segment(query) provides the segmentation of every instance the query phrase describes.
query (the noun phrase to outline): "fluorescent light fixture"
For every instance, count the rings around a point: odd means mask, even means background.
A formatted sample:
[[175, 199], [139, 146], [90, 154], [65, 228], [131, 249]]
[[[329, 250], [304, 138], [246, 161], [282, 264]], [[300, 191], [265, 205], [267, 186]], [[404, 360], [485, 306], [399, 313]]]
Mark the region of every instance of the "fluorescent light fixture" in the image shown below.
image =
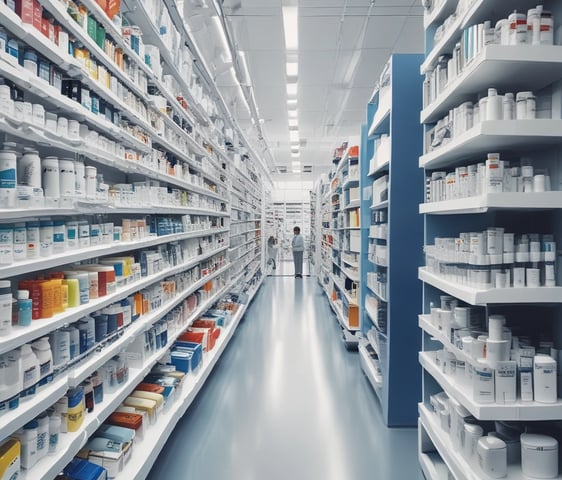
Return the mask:
[[285, 40], [285, 46], [287, 51], [291, 51], [298, 50], [298, 7], [294, 6], [284, 6], [282, 9]]
[[298, 142], [299, 140], [299, 134], [298, 130], [292, 130], [290, 131], [289, 132], [289, 137], [291, 141], [292, 142]]
[[224, 50], [225, 63], [232, 63], [232, 58], [230, 48], [220, 17], [216, 16], [212, 16], [213, 20], [219, 32], [219, 36]]
[[289, 127], [298, 127], [298, 119], [296, 118], [289, 118], [288, 123]]
[[295, 108], [294, 110], [288, 110], [288, 117], [291, 119], [296, 119], [298, 116], [298, 112]]
[[342, 82], [347, 85], [351, 82], [357, 70], [359, 63], [361, 55], [361, 49], [356, 49], [353, 53], [349, 64], [346, 70], [346, 73]]
[[293, 109], [297, 107], [296, 106], [298, 101], [297, 99], [290, 99], [290, 97], [287, 101], [287, 105], [288, 104], [290, 108], [293, 107]]
[[247, 85], [251, 85], [251, 79], [247, 64], [246, 55], [246, 53], [240, 50], [239, 55], [241, 60], [244, 79], [244, 83]]
[[287, 62], [286, 65], [286, 73], [288, 77], [297, 77], [298, 75], [298, 63], [296, 62]]
[[[300, 152], [296, 151], [298, 152], [291, 152], [292, 159], [293, 158], [299, 158], [300, 156]], [[292, 162], [293, 166], [293, 167], [298, 166], [300, 167], [300, 161], [296, 161], [298, 162]]]
[[287, 83], [286, 90], [287, 88], [287, 95], [291, 97], [292, 96], [293, 97], [297, 95], [297, 84], [295, 83]]
[[298, 169], [292, 169], [292, 173], [300, 174], [301, 173], [301, 169], [300, 168]]

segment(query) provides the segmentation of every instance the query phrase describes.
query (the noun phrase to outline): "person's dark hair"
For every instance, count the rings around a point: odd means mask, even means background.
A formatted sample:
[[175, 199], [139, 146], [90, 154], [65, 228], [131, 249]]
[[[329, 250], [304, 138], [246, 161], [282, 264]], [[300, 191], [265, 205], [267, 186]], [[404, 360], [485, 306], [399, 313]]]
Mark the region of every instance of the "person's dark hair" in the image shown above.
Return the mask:
[[294, 233], [300, 234], [300, 228], [301, 227], [295, 226], [293, 230]]

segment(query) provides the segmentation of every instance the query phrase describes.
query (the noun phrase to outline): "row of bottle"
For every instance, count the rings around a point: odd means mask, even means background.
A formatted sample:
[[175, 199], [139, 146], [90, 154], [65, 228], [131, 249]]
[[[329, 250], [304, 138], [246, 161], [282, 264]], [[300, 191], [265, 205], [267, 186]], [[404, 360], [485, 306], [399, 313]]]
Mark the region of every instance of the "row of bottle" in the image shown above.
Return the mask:
[[426, 265], [430, 271], [458, 284], [464, 284], [478, 288], [490, 288], [553, 287], [557, 285], [556, 272], [556, 243], [553, 235], [525, 234], [506, 233], [503, 227], [491, 227], [482, 232], [461, 232], [458, 237], [435, 237], [435, 245], [425, 245]]
[[426, 179], [426, 202], [432, 202], [445, 201], [476, 196], [490, 193], [517, 192], [526, 193], [551, 191], [550, 177], [547, 169], [534, 168], [530, 159], [522, 159], [519, 166], [514, 162], [500, 159], [500, 153], [489, 153], [485, 162], [456, 167], [454, 171], [434, 171]]
[[552, 97], [548, 95], [536, 97], [532, 91], [518, 91], [515, 97], [512, 92], [500, 96], [495, 88], [489, 88], [487, 96], [479, 96], [479, 100], [475, 102], [468, 101], [450, 110], [448, 114], [436, 122], [431, 140], [426, 147], [426, 153], [443, 146], [485, 121], [510, 120], [533, 120], [537, 118], [546, 119], [552, 119]]
[[424, 84], [424, 108], [430, 104], [457, 78], [462, 74], [467, 66], [482, 53], [486, 45], [553, 45], [554, 39], [554, 24], [551, 12], [544, 10], [540, 4], [535, 8], [529, 9], [528, 14], [513, 12], [508, 19], [502, 19], [497, 22], [494, 29], [490, 21], [468, 27], [463, 30], [460, 39], [456, 44], [452, 53], [440, 56], [434, 69], [427, 72]]

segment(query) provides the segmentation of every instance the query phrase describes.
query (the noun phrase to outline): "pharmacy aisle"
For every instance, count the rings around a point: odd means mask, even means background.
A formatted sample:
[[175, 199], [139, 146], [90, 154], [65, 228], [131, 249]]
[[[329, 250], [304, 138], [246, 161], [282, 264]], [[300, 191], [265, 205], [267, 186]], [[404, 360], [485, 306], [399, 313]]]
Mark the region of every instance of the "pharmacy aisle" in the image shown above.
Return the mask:
[[357, 352], [346, 351], [341, 345], [340, 328], [315, 278], [270, 277], [265, 281], [214, 372], [184, 417], [178, 424], [150, 473], [149, 480], [164, 478], [221, 479], [313, 479], [362, 480], [368, 478], [421, 480], [417, 455], [417, 432], [413, 429], [386, 429], [374, 392], [358, 367]]

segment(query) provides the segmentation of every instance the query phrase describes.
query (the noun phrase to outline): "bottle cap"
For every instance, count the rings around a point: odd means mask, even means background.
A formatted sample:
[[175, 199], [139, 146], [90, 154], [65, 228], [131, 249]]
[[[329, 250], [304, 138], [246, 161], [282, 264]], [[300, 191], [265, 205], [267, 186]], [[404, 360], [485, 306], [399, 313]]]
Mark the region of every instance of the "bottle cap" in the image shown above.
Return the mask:
[[22, 300], [29, 299], [29, 291], [27, 290], [18, 290], [17, 293], [17, 298], [18, 300]]

